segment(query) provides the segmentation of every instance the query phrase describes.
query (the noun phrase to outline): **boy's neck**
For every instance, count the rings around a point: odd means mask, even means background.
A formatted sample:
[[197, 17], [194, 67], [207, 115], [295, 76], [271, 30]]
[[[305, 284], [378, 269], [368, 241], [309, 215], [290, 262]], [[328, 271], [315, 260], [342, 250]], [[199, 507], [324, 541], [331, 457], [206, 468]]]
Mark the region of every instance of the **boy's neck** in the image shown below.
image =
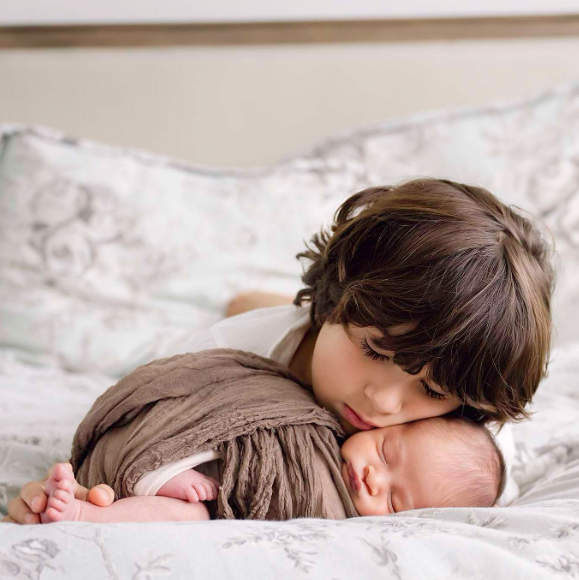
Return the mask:
[[319, 333], [319, 329], [313, 330], [311, 327], [306, 333], [295, 353], [288, 367], [305, 382], [309, 385], [311, 385], [311, 370], [313, 353], [316, 341]]

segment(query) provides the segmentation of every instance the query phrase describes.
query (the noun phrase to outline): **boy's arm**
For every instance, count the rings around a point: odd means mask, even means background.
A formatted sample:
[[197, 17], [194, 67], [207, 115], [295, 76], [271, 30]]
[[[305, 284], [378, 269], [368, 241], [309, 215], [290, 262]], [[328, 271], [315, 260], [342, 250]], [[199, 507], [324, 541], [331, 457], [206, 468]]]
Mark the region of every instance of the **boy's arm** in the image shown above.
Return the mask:
[[293, 296], [286, 295], [275, 293], [254, 291], [237, 294], [227, 305], [225, 316], [229, 317], [259, 308], [291, 304], [295, 300]]

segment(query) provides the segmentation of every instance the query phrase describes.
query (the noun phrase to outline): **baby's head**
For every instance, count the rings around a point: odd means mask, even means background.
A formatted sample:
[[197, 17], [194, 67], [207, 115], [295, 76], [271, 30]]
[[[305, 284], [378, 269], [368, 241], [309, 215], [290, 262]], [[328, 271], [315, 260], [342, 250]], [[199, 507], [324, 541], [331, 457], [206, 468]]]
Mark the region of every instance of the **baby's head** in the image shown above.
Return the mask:
[[436, 417], [419, 421], [359, 432], [346, 440], [341, 449], [343, 461], [342, 474], [355, 507], [361, 516], [384, 515], [407, 510], [431, 507], [486, 507], [494, 505], [503, 490], [505, 482], [505, 464], [501, 453], [487, 429], [468, 420], [459, 418]]

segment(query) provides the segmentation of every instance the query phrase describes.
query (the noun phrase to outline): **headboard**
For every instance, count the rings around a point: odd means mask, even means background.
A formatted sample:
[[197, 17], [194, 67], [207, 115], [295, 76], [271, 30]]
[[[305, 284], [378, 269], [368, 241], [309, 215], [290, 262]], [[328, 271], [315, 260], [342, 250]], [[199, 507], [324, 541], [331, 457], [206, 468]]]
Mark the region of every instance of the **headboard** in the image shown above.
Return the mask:
[[380, 19], [158, 24], [104, 24], [0, 27], [0, 77], [8, 90], [0, 91], [0, 120], [49, 125], [71, 134], [171, 155], [201, 164], [246, 166], [269, 164], [310, 146], [319, 139], [355, 127], [412, 114], [531, 97], [558, 84], [578, 79], [575, 55], [579, 54], [579, 15], [545, 14], [528, 16]]

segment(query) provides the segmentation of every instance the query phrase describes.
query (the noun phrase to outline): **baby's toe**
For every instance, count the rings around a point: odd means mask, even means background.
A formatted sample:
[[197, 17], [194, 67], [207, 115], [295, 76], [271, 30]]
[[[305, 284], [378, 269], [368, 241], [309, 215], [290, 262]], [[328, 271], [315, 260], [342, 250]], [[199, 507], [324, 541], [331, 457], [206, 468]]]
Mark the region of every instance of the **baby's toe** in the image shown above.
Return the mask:
[[60, 490], [64, 490], [65, 492], [69, 492], [72, 490], [73, 482], [69, 479], [63, 479], [59, 481], [58, 482], [58, 487]]
[[62, 511], [58, 509], [53, 506], [51, 506], [46, 509], [45, 513], [48, 519], [48, 521], [42, 523], [47, 523], [60, 521], [64, 518], [63, 517]]
[[70, 465], [61, 463], [54, 466], [53, 478], [59, 481], [62, 480], [70, 480], [74, 477], [70, 468], [66, 466]]
[[59, 490], [54, 491], [53, 496], [54, 497], [59, 500], [66, 504], [70, 502], [71, 494], [63, 490], [57, 489]]
[[53, 496], [52, 496], [48, 499], [47, 508], [47, 513], [50, 508], [58, 512], [61, 512], [65, 507], [65, 506], [64, 502], [57, 498]]

